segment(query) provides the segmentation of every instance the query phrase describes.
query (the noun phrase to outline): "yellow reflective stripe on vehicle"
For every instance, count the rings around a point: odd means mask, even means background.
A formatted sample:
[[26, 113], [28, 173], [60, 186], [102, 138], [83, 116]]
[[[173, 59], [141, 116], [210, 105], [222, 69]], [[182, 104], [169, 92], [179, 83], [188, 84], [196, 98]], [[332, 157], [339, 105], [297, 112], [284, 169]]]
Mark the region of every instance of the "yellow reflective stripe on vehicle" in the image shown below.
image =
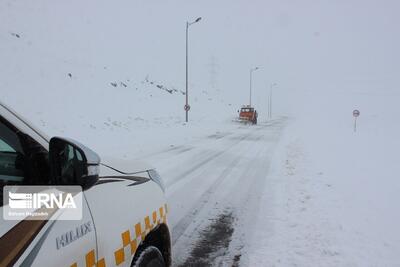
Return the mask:
[[[142, 222], [138, 222], [134, 227], [135, 238], [131, 238], [131, 233], [129, 229], [121, 234], [122, 243], [122, 247], [117, 249], [114, 253], [115, 264], [119, 265], [124, 262], [128, 258], [125, 255], [125, 248], [130, 246], [130, 253], [129, 257], [133, 255], [136, 251], [139, 243], [145, 240], [146, 235], [155, 228], [154, 227], [162, 223], [166, 223], [166, 216], [167, 212], [166, 209], [167, 207], [166, 204], [158, 209], [159, 212], [153, 211], [151, 216], [153, 224], [150, 220], [150, 216], [146, 216]], [[142, 225], [144, 221], [144, 232]]]
[[[96, 263], [95, 255], [95, 251], [93, 248], [92, 250], [88, 252], [85, 256], [85, 266], [88, 267], [106, 267], [105, 260], [106, 259], [102, 258], [97, 262]], [[70, 267], [78, 267], [78, 265], [76, 262], [72, 264], [71, 263]]]
[[[128, 259], [133, 255], [134, 255], [140, 243], [145, 239], [146, 235], [158, 225], [162, 223], [166, 223], [166, 215], [168, 212], [167, 206], [166, 204], [157, 210], [152, 212], [150, 216], [146, 216], [143, 221], [138, 223], [134, 225], [132, 233], [136, 234], [135, 235], [135, 239], [131, 237], [131, 230], [129, 229], [122, 232], [120, 236], [122, 243], [122, 247], [118, 248], [114, 253], [114, 260], [116, 265], [120, 265]], [[97, 263], [95, 260], [95, 250], [93, 249], [85, 255], [85, 259], [86, 267], [106, 267], [105, 258], [101, 258]], [[72, 264], [71, 263], [70, 267], [78, 267], [78, 264], [76, 262]], [[129, 247], [129, 255], [124, 255], [126, 254], [125, 249]], [[142, 229], [142, 222], [144, 226], [144, 232]], [[152, 218], [152, 221], [149, 219]]]

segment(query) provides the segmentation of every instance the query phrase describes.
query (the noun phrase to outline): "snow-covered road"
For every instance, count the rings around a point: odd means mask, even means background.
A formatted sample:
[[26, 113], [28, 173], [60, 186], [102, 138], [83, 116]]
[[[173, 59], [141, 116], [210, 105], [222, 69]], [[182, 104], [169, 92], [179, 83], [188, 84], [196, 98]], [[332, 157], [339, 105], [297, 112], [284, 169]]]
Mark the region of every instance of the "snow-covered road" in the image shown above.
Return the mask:
[[262, 123], [256, 126], [248, 125], [236, 125], [227, 131], [205, 136], [197, 141], [186, 145], [178, 145], [164, 151], [147, 156], [146, 160], [156, 163], [158, 169], [164, 178], [170, 210], [169, 222], [172, 227], [174, 266], [201, 265], [218, 265], [222, 262], [227, 265], [237, 264], [240, 260], [241, 249], [249, 238], [253, 235], [252, 228], [253, 218], [257, 214], [259, 202], [264, 190], [264, 186], [273, 152], [286, 123], [286, 119], [279, 119], [266, 123]]

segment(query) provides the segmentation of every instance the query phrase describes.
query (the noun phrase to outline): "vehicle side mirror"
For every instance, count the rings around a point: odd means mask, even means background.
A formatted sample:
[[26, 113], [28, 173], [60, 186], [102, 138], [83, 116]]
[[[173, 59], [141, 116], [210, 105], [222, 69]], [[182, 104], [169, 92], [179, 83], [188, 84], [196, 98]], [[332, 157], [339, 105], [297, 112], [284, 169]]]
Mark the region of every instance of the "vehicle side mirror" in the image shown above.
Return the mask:
[[83, 190], [89, 189], [92, 186], [98, 181], [100, 158], [97, 154], [85, 146], [73, 140], [58, 137], [54, 137], [50, 140], [49, 149], [49, 158], [51, 174], [52, 179], [56, 185], [81, 185]]

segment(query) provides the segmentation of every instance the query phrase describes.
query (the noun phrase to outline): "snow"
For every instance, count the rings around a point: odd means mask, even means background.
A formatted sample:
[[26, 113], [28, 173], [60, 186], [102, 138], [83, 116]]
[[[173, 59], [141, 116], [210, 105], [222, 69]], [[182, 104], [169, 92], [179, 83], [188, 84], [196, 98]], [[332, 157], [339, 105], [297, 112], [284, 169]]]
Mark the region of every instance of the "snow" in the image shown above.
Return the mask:
[[[40, 0], [36, 2], [16, 1], [7, 0], [0, 3], [0, 47], [1, 55], [0, 74], [1, 100], [18, 111], [52, 136], [57, 135], [67, 136], [79, 140], [101, 153], [109, 153], [129, 157], [133, 146], [138, 153], [152, 145], [151, 139], [160, 139], [160, 143], [155, 143], [154, 147], [174, 145], [163, 138], [166, 132], [180, 132], [182, 139], [203, 128], [201, 121], [210, 121], [210, 129], [221, 122], [230, 121], [236, 113], [237, 105], [231, 105], [214, 89], [210, 89], [201, 84], [190, 82], [190, 121], [194, 124], [192, 129], [186, 130], [184, 126], [184, 52], [184, 42], [170, 40], [166, 34], [155, 30], [152, 25], [141, 27], [142, 23], [152, 17], [151, 10], [154, 4], [142, 4], [125, 1], [115, 5], [106, 1], [70, 2]], [[215, 119], [210, 116], [218, 111], [233, 115]], [[193, 56], [191, 81], [196, 80], [195, 69], [197, 65]], [[179, 27], [171, 27], [171, 34], [180, 33]], [[178, 42], [180, 51], [175, 48], [166, 53], [171, 46], [175, 47]], [[153, 130], [158, 135], [148, 137]], [[106, 142], [102, 140], [120, 140], [117, 142]], [[169, 60], [161, 60], [166, 56]], [[129, 146], [124, 152], [127, 142]]]
[[[399, 135], [400, 129], [394, 118], [400, 116], [400, 110], [397, 104], [400, 98], [400, 94], [348, 93], [315, 96], [315, 104], [303, 109], [303, 113], [287, 128], [286, 133], [281, 141], [273, 163], [273, 169], [268, 175], [265, 191], [255, 230], [260, 236], [248, 241], [246, 258], [249, 266], [399, 266], [400, 234], [398, 228], [400, 216], [398, 205], [400, 184], [398, 176], [400, 169], [398, 162], [400, 147]], [[361, 111], [357, 132], [353, 132], [353, 122], [352, 111], [355, 107]], [[348, 99], [342, 102], [343, 109], [338, 110], [337, 105], [344, 96]]]
[[[51, 136], [58, 135], [76, 139], [104, 156], [144, 160], [157, 168], [165, 180], [167, 196], [171, 212], [169, 219], [173, 235], [174, 265], [183, 265], [197, 255], [203, 255], [208, 264], [250, 266], [400, 266], [400, 221], [399, 138], [400, 134], [399, 29], [397, 1], [301, 1], [256, 1], [250, 6], [247, 1], [206, 1], [202, 3], [175, 1], [95, 1], [5, 0], [0, 2], [0, 98]], [[260, 116], [258, 126], [242, 125], [232, 122], [237, 109], [248, 100], [248, 70], [256, 65], [261, 67], [253, 76], [253, 99]], [[200, 16], [204, 18], [190, 29], [190, 104], [189, 123], [184, 123], [185, 86], [184, 29], [186, 20]], [[273, 120], [266, 122], [268, 94], [273, 82]], [[360, 109], [357, 132], [353, 131], [352, 109]], [[214, 251], [199, 251], [197, 246], [212, 243]], [[223, 225], [228, 233], [217, 232]]]

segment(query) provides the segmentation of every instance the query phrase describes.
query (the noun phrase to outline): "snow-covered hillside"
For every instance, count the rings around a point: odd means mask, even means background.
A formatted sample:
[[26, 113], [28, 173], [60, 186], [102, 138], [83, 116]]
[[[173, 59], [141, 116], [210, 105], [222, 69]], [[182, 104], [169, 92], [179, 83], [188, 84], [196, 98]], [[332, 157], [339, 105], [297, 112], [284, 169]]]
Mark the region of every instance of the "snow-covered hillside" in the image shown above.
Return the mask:
[[[162, 131], [178, 131], [190, 136], [196, 131], [196, 122], [207, 121], [214, 125], [232, 119], [236, 114], [237, 107], [225, 100], [217, 89], [191, 83], [189, 95], [191, 107], [190, 120], [194, 129], [185, 129], [183, 107], [185, 103], [184, 68], [180, 69], [184, 64], [176, 59], [166, 62], [159, 62], [159, 67], [155, 66], [160, 59], [156, 55], [169, 55], [168, 48], [165, 44], [167, 36], [163, 33], [144, 28], [140, 20], [146, 17], [140, 4], [127, 1], [118, 4], [94, 1], [83, 3], [79, 2], [45, 1], [29, 2], [8, 0], [0, 2], [0, 49], [1, 53], [0, 78], [1, 101], [13, 108], [50, 135], [68, 136], [80, 140], [99, 151], [124, 156], [129, 152], [140, 153], [140, 146], [151, 146], [153, 138], [161, 139], [165, 144], [156, 143], [156, 147], [170, 145], [167, 140], [162, 139]], [[167, 73], [173, 73], [170, 78]]]

